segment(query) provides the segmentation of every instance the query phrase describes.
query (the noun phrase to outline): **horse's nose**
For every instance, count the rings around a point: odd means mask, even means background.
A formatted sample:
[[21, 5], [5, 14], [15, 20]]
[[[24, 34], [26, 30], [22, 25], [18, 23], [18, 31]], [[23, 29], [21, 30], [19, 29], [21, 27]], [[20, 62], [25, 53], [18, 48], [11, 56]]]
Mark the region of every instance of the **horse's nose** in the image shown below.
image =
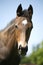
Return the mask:
[[21, 49], [21, 53], [26, 55], [26, 53], [28, 50], [28, 46], [24, 47], [23, 48], [20, 44], [19, 49], [20, 51]]
[[26, 53], [28, 50], [28, 46], [25, 47], [21, 49], [24, 50]]

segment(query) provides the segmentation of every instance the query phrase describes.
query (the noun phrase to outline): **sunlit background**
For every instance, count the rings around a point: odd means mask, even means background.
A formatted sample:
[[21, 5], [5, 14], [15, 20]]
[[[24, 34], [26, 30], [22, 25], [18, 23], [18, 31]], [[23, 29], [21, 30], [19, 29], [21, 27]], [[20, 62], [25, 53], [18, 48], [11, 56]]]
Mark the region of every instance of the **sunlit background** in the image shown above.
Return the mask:
[[30, 4], [33, 6], [33, 15], [32, 19], [33, 25], [33, 30], [32, 30], [30, 38], [28, 42], [28, 51], [27, 55], [29, 55], [32, 51], [32, 47], [37, 45], [38, 43], [39, 45], [39, 41], [40, 43], [43, 39], [43, 0], [0, 0], [0, 30], [4, 29], [9, 22], [14, 18], [16, 17], [16, 12], [17, 8], [20, 3], [22, 4], [23, 9], [28, 9], [28, 8]]

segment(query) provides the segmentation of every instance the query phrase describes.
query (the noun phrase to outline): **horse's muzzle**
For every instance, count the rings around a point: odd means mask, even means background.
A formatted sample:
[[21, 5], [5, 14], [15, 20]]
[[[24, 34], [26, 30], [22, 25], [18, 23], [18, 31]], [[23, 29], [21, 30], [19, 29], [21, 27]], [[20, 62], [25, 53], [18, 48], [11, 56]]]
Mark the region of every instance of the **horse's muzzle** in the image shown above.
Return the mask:
[[22, 55], [26, 55], [26, 54], [28, 50], [28, 46], [24, 47], [21, 47], [21, 45], [19, 46], [20, 54]]

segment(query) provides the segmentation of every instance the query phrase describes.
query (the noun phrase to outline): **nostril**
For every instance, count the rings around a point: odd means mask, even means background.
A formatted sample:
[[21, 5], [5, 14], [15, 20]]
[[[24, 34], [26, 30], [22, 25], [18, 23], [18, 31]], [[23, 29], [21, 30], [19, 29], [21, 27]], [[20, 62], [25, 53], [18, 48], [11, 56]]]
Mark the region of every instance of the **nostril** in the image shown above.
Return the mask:
[[25, 50], [27, 53], [28, 49], [28, 46], [26, 46]]

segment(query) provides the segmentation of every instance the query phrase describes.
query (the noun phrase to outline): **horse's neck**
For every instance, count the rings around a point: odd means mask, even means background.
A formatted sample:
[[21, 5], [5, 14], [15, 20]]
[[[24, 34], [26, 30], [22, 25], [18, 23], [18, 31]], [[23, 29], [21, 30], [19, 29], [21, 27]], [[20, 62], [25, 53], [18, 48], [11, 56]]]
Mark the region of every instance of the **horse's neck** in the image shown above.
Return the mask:
[[13, 44], [14, 40], [14, 25], [12, 24], [5, 29], [5, 30], [0, 33], [0, 37], [3, 42], [4, 46], [5, 45], [10, 49], [11, 49], [14, 43]]
[[[3, 31], [0, 32], [0, 39], [1, 39], [4, 41], [3, 43], [6, 45], [7, 42], [9, 44], [11, 40], [13, 39], [14, 31], [15, 29], [14, 29], [14, 23], [13, 22], [8, 25]], [[12, 37], [12, 38], [11, 38]], [[10, 40], [10, 41], [9, 41]], [[9, 43], [8, 42], [9, 42]]]

